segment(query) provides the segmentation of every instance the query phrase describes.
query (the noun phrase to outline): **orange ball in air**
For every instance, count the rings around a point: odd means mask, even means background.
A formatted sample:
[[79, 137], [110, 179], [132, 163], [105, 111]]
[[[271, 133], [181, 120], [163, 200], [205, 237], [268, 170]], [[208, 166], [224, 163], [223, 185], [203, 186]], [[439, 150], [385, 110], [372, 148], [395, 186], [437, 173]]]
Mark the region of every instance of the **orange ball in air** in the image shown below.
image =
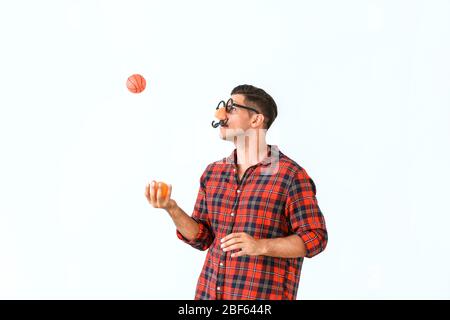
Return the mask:
[[138, 74], [134, 74], [129, 77], [128, 78], [126, 84], [129, 91], [133, 93], [141, 93], [146, 87], [146, 81], [144, 77], [142, 75]]

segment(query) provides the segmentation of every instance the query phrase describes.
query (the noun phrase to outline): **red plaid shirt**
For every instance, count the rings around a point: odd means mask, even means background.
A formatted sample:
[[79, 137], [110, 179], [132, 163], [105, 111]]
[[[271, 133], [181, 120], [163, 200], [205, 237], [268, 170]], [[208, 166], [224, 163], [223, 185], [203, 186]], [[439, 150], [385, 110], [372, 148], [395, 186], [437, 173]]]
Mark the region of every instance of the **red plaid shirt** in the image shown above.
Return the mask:
[[177, 237], [200, 251], [209, 249], [197, 285], [195, 299], [279, 299], [292, 300], [296, 299], [303, 258], [284, 258], [265, 256], [243, 256], [230, 258], [233, 251], [223, 252], [220, 246], [220, 239], [231, 233], [244, 232], [257, 239], [285, 237], [296, 233], [304, 242], [307, 250], [306, 257], [313, 257], [325, 249], [327, 242], [327, 234], [325, 221], [317, 202], [315, 184], [302, 167], [282, 153], [276, 146], [269, 146], [269, 155], [257, 164], [248, 168], [240, 181], [237, 174], [236, 161], [236, 150], [228, 157], [208, 165], [201, 177], [199, 190], [192, 217], [201, 227], [195, 239], [189, 241], [177, 230]]

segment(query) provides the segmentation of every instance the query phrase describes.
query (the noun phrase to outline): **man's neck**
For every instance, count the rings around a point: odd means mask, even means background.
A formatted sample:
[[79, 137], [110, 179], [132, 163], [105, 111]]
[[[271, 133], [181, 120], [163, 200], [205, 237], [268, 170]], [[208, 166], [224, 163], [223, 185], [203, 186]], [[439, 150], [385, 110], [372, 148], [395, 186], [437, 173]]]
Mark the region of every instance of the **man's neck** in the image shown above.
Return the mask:
[[242, 167], [246, 168], [256, 164], [260, 162], [268, 156], [268, 146], [265, 139], [265, 135], [258, 134], [254, 136], [238, 137], [240, 138], [235, 137], [234, 142], [236, 147], [237, 155], [237, 163], [238, 167]]

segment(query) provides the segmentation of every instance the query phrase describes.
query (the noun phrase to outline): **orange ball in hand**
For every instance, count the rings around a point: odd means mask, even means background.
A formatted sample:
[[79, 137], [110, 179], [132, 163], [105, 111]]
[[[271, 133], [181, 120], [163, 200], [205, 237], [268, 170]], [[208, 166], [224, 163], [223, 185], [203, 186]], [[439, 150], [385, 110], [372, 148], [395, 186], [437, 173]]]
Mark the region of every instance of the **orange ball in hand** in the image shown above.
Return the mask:
[[[167, 184], [163, 182], [159, 182], [161, 183], [161, 195], [164, 200], [167, 197], [169, 188]], [[158, 192], [159, 184], [160, 183], [156, 183], [155, 186], [155, 192]]]

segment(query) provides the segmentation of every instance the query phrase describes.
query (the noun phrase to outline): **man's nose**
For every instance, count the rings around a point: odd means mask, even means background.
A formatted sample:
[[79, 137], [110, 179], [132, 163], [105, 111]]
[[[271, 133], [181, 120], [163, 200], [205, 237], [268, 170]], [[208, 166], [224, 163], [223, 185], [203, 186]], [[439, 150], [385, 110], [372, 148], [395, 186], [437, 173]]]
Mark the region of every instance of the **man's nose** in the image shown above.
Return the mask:
[[225, 120], [227, 119], [226, 112], [225, 108], [223, 107], [220, 108], [215, 111], [215, 117], [220, 120]]

